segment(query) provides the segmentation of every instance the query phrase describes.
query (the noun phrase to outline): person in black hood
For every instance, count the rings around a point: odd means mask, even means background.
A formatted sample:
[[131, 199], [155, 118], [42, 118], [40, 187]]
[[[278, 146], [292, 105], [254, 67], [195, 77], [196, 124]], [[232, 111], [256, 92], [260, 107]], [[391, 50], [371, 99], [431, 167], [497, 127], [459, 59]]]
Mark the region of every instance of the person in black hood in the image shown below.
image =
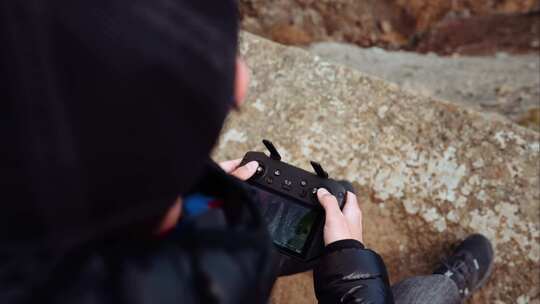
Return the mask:
[[[246, 286], [236, 283], [236, 293], [223, 298], [222, 303], [243, 303], [242, 298], [264, 298], [271, 284], [266, 283], [260, 291], [255, 288], [266, 274], [269, 247], [261, 219], [252, 210], [239, 183], [210, 162], [209, 153], [216, 141], [227, 113], [233, 105], [238, 29], [236, 4], [232, 1], [108, 0], [86, 1], [57, 0], [49, 1], [0, 1], [0, 75], [1, 135], [3, 142], [0, 158], [1, 165], [2, 207], [0, 214], [0, 303], [37, 302], [133, 302], [165, 302], [176, 297], [181, 303], [199, 302], [198, 298], [209, 297], [212, 282], [232, 279], [231, 272], [254, 284]], [[238, 249], [225, 248], [213, 250], [206, 256], [203, 249], [203, 239], [186, 239], [173, 243], [153, 237], [153, 233], [180, 196], [213, 183], [220, 186], [211, 190], [231, 203], [226, 208], [230, 228], [219, 232], [238, 238], [263, 240], [241, 242]], [[221, 269], [214, 279], [207, 263], [217, 263]]]
[[[0, 6], [0, 134], [3, 142], [0, 152], [0, 180], [2, 199], [0, 214], [0, 303], [266, 303], [277, 272], [277, 259], [258, 207], [242, 181], [254, 174], [258, 164], [251, 163], [239, 168], [239, 161], [230, 161], [218, 166], [209, 157], [229, 110], [238, 106], [246, 92], [247, 68], [237, 57], [238, 27], [235, 1], [117, 0], [74, 1], [2, 0]], [[334, 197], [320, 189], [319, 197], [327, 213], [325, 232], [326, 252], [315, 270], [315, 287], [320, 303], [393, 303], [382, 258], [362, 245], [361, 214], [352, 192], [342, 214]], [[213, 197], [219, 206], [189, 221], [190, 209], [183, 203], [197, 194]]]

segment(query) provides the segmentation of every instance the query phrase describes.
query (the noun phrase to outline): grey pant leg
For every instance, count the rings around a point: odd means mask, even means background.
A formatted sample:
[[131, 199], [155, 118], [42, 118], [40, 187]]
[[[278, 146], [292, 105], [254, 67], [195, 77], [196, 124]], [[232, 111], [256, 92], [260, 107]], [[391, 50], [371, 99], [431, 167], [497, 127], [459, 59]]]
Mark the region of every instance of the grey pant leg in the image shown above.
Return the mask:
[[435, 275], [412, 277], [399, 282], [392, 287], [392, 291], [394, 298], [396, 304], [456, 304], [461, 303], [458, 288], [454, 282], [449, 278], [443, 275], [437, 274], [433, 274]]

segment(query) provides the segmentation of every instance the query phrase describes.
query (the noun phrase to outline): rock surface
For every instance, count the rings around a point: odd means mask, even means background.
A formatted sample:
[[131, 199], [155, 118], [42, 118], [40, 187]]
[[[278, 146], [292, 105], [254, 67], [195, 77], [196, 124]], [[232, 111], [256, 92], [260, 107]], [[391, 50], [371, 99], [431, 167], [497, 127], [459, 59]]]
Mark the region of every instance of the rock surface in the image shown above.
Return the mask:
[[539, 51], [539, 41], [540, 21], [537, 14], [540, 9], [540, 1], [536, 0], [393, 0], [272, 0], [239, 0], [243, 29], [287, 45], [303, 45], [317, 41], [338, 41], [351, 43], [363, 46], [377, 46], [392, 49], [406, 49], [438, 52], [436, 53], [487, 54], [495, 51], [518, 52]]
[[[358, 190], [365, 221], [365, 243], [379, 252], [385, 259], [393, 282], [412, 275], [427, 274], [455, 241], [472, 232], [484, 232], [493, 242], [496, 249], [496, 265], [491, 281], [473, 299], [472, 303], [539, 303], [540, 269], [539, 180], [540, 152], [540, 135], [503, 119], [493, 119], [459, 106], [404, 91], [397, 86], [345, 67], [329, 63], [300, 49], [281, 46], [245, 33], [241, 43], [241, 50], [252, 70], [252, 80], [248, 100], [241, 112], [232, 114], [228, 120], [215, 154], [217, 160], [239, 158], [248, 150], [262, 150], [261, 138], [271, 139], [279, 148], [284, 160], [307, 169], [309, 160], [319, 160], [332, 176], [351, 180]], [[310, 273], [280, 279], [274, 290], [273, 303], [314, 303]]]
[[432, 54], [428, 55], [399, 51], [386, 51], [379, 48], [360, 48], [354, 45], [337, 43], [318, 43], [311, 46], [309, 50], [328, 60], [340, 63], [359, 70], [364, 73], [382, 78], [397, 84], [404, 88], [445, 100], [453, 101], [468, 105], [485, 112], [496, 112], [518, 122], [540, 131], [540, 118], [536, 121], [527, 120], [531, 112], [540, 112], [540, 56], [536, 54], [516, 56], [502, 53], [497, 56], [475, 57], [461, 56], [443, 57]]

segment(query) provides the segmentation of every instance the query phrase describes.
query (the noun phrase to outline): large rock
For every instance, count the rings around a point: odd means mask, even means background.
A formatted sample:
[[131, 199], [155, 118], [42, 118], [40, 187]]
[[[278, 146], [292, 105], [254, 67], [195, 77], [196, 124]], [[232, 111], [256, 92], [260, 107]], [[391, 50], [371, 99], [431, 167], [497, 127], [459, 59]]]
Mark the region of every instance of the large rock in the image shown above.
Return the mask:
[[497, 56], [489, 56], [479, 57], [465, 56], [445, 57], [432, 54], [428, 55], [399, 51], [386, 51], [379, 48], [361, 48], [354, 45], [338, 43], [319, 43], [311, 46], [309, 50], [327, 60], [340, 63], [397, 84], [403, 88], [409, 89], [442, 99], [462, 103], [486, 112], [496, 112], [509, 118], [518, 123], [540, 131], [540, 118], [531, 121], [531, 114], [540, 112], [540, 58], [538, 54], [522, 55], [510, 55], [502, 53]]
[[[281, 46], [245, 33], [241, 45], [241, 50], [253, 72], [248, 100], [241, 112], [230, 115], [215, 155], [216, 160], [239, 158], [248, 150], [263, 150], [260, 139], [270, 138], [279, 148], [285, 161], [308, 169], [308, 160], [318, 160], [335, 178], [345, 178], [353, 182], [358, 191], [365, 220], [365, 243], [383, 255], [393, 282], [414, 275], [427, 274], [454, 242], [473, 232], [481, 232], [492, 240], [496, 249], [496, 265], [492, 278], [482, 292], [474, 297], [473, 303], [538, 303], [540, 281], [539, 168], [540, 135], [501, 118], [488, 117], [456, 105], [404, 91], [397, 86], [339, 65], [330, 64], [300, 49]], [[279, 280], [274, 292], [273, 303], [314, 303], [310, 274], [302, 274]]]

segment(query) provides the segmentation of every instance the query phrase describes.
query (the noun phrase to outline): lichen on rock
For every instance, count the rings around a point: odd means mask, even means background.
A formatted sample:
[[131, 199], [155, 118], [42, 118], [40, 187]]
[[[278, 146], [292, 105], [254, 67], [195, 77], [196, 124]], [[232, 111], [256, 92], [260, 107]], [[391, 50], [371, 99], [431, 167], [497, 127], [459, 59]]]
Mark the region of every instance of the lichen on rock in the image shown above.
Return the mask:
[[[307, 169], [309, 160], [319, 161], [332, 176], [351, 180], [357, 189], [365, 221], [365, 242], [384, 256], [393, 282], [415, 274], [427, 274], [454, 242], [473, 232], [481, 232], [490, 237], [496, 248], [497, 260], [494, 273], [486, 288], [472, 299], [474, 303], [514, 303], [518, 298], [539, 301], [540, 269], [539, 145], [540, 135], [503, 119], [495, 119], [456, 105], [405, 91], [396, 86], [342, 66], [331, 64], [302, 50], [278, 45], [244, 32], [242, 36], [241, 51], [252, 71], [252, 80], [248, 100], [240, 113], [233, 113], [228, 120], [214, 157], [219, 160], [239, 158], [248, 150], [262, 150], [261, 138], [271, 139], [279, 148], [285, 161]], [[297, 303], [314, 303], [309, 274], [288, 278], [286, 284], [277, 283], [273, 303], [283, 303], [282, 298]]]

